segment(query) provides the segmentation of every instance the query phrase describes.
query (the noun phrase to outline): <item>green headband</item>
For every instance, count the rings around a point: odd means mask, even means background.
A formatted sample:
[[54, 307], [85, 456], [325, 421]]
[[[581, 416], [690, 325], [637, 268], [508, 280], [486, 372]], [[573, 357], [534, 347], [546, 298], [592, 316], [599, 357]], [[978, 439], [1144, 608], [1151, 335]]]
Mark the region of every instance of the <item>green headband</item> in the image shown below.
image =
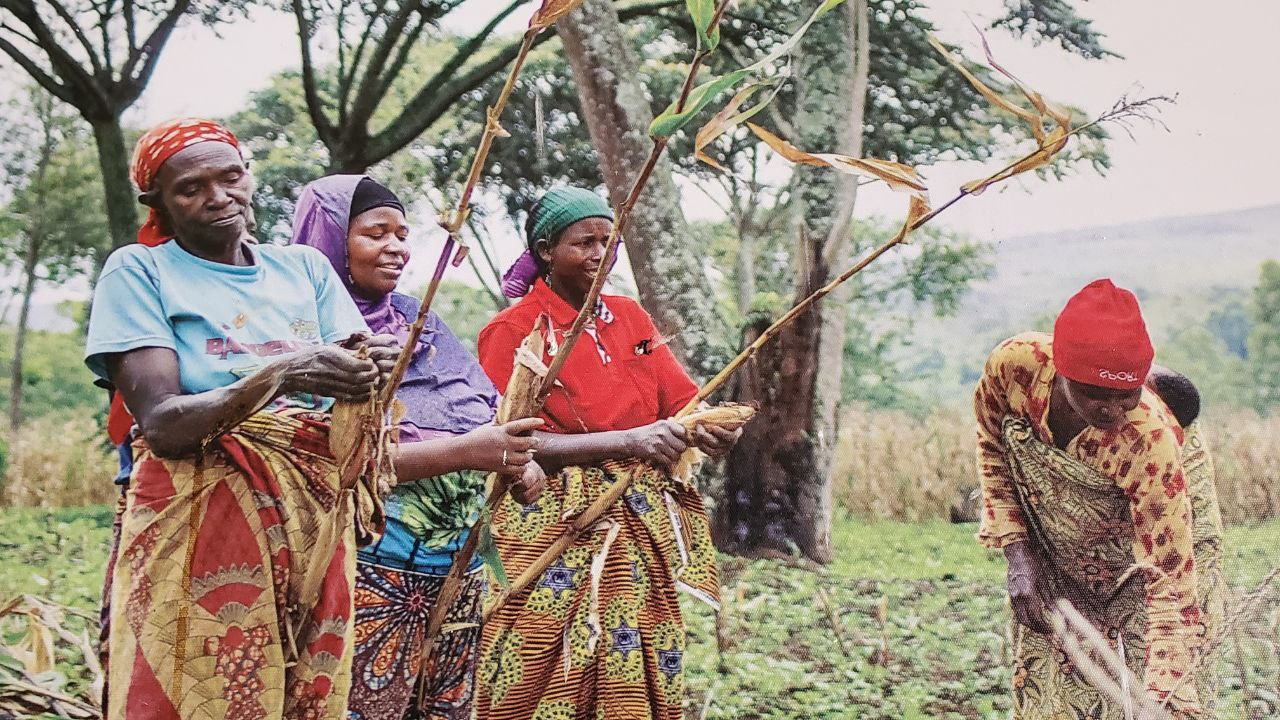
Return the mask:
[[607, 202], [593, 191], [573, 186], [565, 186], [552, 189], [545, 193], [539, 203], [528, 242], [531, 251], [536, 252], [536, 241], [541, 240], [549, 240], [557, 236], [569, 226], [581, 220], [594, 217], [603, 217], [613, 221], [613, 213]]

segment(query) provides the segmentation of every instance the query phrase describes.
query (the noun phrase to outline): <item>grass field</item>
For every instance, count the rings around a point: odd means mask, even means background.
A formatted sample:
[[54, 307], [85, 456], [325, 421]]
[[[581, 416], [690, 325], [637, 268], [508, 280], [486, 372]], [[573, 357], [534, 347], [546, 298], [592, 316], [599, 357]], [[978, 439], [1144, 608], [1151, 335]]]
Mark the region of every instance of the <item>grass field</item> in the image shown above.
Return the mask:
[[[688, 718], [1003, 718], [1008, 707], [1003, 560], [980, 549], [972, 539], [973, 526], [938, 523], [863, 523], [844, 519], [836, 528], [837, 562], [821, 569], [772, 561], [722, 558], [726, 607], [717, 633], [715, 614], [695, 602], [689, 601]], [[89, 613], [96, 612], [110, 533], [109, 507], [56, 510], [10, 509], [0, 510], [0, 587], [10, 594], [32, 593]], [[1244, 646], [1253, 713], [1242, 714], [1240, 677], [1234, 660], [1224, 675], [1222, 718], [1274, 717], [1280, 710], [1277, 700], [1276, 621], [1280, 605], [1274, 601], [1247, 630]], [[1235, 526], [1228, 531], [1226, 569], [1233, 588], [1251, 588], [1277, 562], [1280, 522], [1254, 526]], [[85, 681], [78, 668], [64, 667], [74, 690]], [[77, 631], [88, 621], [73, 616], [67, 623]]]

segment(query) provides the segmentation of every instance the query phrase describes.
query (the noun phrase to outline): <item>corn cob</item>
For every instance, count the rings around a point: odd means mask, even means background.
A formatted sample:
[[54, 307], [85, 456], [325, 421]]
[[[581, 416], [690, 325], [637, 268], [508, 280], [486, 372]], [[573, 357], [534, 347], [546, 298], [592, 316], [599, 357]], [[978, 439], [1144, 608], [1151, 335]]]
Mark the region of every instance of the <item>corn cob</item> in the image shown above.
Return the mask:
[[713, 426], [732, 431], [744, 426], [756, 415], [757, 407], [753, 404], [731, 403], [724, 403], [717, 406], [708, 407], [695, 411], [677, 419], [685, 428], [691, 441], [696, 427], [700, 425], [705, 426]]
[[709, 427], [713, 426], [732, 431], [741, 428], [755, 416], [757, 409], [754, 404], [725, 403], [720, 405], [701, 409], [676, 418], [685, 429], [690, 446], [681, 456], [672, 469], [672, 476], [683, 483], [692, 484], [694, 469], [701, 463], [705, 456], [693, 443], [695, 430], [699, 426]]

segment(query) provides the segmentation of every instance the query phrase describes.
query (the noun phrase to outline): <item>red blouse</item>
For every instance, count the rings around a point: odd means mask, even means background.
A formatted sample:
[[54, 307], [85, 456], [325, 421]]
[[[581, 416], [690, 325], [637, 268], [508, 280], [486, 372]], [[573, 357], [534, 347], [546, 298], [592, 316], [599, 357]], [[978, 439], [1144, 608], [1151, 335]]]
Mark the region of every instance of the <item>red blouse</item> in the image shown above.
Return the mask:
[[[541, 413], [547, 432], [580, 433], [630, 429], [672, 416], [697, 394], [697, 385], [687, 375], [655, 327], [649, 314], [635, 301], [622, 296], [602, 295], [603, 308], [588, 327], [578, 340], [558, 379], [559, 385], [553, 389]], [[550, 365], [553, 352], [561, 345], [578, 312], [539, 279], [521, 301], [497, 314], [480, 333], [478, 341], [479, 362], [500, 391], [504, 391], [513, 370], [515, 351], [537, 322], [548, 347], [543, 359]]]

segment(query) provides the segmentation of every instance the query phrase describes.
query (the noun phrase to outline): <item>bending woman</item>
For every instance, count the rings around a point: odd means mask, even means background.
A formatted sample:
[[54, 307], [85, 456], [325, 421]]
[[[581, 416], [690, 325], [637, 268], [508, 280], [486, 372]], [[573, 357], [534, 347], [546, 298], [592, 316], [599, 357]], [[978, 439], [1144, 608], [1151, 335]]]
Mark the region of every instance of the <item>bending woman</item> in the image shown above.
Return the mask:
[[1100, 279], [1077, 293], [1057, 318], [1054, 334], [1024, 333], [1003, 342], [990, 356], [974, 397], [984, 509], [978, 540], [991, 549], [1002, 549], [1008, 563], [1008, 590], [1014, 615], [1013, 717], [1024, 720], [1082, 717], [1119, 720], [1133, 713], [1097, 689], [1073, 664], [1063, 661], [1046, 616], [1060, 597], [1070, 601], [1118, 648], [1151, 700], [1165, 703], [1177, 718], [1213, 717], [1216, 676], [1213, 666], [1196, 667], [1207, 638], [1215, 637], [1223, 620], [1222, 528], [1212, 467], [1196, 421], [1198, 397], [1186, 379], [1166, 371], [1152, 373], [1153, 350], [1135, 296]]
[[[676, 720], [682, 716], [684, 627], [676, 592], [678, 586], [715, 605], [718, 594], [715, 556], [702, 503], [695, 489], [671, 479], [668, 470], [686, 448], [684, 428], [670, 419], [698, 390], [661, 338], [648, 314], [634, 300], [602, 295], [585, 333], [573, 350], [544, 409], [538, 457], [545, 467], [558, 467], [541, 499], [528, 506], [508, 497], [493, 518], [499, 552], [510, 577], [522, 571], [568, 527], [567, 519], [584, 509], [612, 483], [631, 480], [630, 489], [590, 532], [581, 537], [531, 588], [518, 595], [486, 622], [478, 684], [478, 718], [498, 720], [537, 718], [650, 718]], [[512, 296], [528, 292], [518, 303], [497, 315], [479, 335], [480, 361], [495, 383], [505, 385], [512, 372], [516, 349], [533, 327], [543, 332], [548, 353], [556, 352], [599, 270], [612, 224], [610, 207], [592, 191], [570, 187], [549, 191], [532, 210], [526, 227], [529, 252], [509, 273], [504, 289]], [[724, 454], [741, 433], [699, 428], [693, 440], [710, 455]]]
[[313, 250], [255, 243], [244, 216], [254, 186], [232, 133], [214, 123], [184, 118], [163, 124], [143, 135], [135, 150], [131, 176], [152, 212], [136, 243], [111, 254], [96, 285], [85, 353], [88, 367], [117, 388], [137, 423], [134, 459], [111, 586], [109, 718], [341, 718], [345, 712], [352, 633], [351, 602], [354, 556], [352, 492], [341, 488], [328, 444], [327, 408], [333, 399], [366, 400], [395, 360], [394, 338], [370, 337], [372, 363], [334, 345], [369, 331], [325, 259]]
[[[445, 623], [473, 626], [444, 634], [425, 673], [421, 669], [421, 646], [429, 614], [457, 551], [483, 502], [485, 471], [522, 476], [511, 491], [531, 503], [546, 479], [532, 457], [537, 440], [526, 436], [542, 422], [534, 418], [493, 426], [498, 394], [478, 363], [434, 312], [430, 314], [397, 397], [405, 407], [394, 463], [398, 481], [386, 503], [387, 528], [379, 541], [358, 553], [355, 605], [356, 639], [349, 716], [366, 720], [413, 718], [470, 719], [481, 602], [487, 586], [478, 558], [474, 561]], [[294, 243], [318, 248], [330, 262], [371, 328], [406, 341], [410, 324], [418, 316], [419, 300], [394, 291], [410, 256], [406, 241], [410, 231], [401, 202], [389, 189], [362, 175], [335, 175], [308, 184], [301, 195], [294, 219]], [[425, 683], [425, 704], [419, 712], [414, 689], [418, 682]]]

